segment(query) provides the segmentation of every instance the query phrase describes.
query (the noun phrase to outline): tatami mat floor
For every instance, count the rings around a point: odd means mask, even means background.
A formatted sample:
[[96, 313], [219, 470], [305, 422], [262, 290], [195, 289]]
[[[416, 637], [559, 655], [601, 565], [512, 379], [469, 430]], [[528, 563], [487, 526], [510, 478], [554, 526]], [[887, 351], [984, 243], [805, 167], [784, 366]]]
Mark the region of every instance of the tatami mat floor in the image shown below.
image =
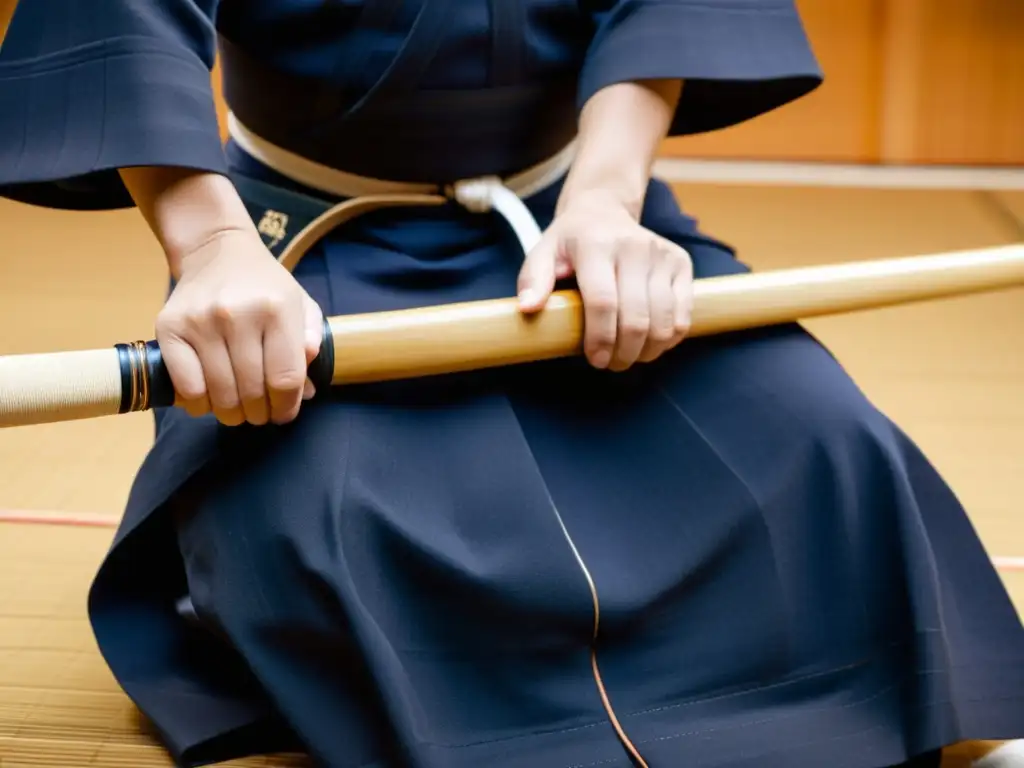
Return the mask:
[[[920, 443], [963, 499], [991, 554], [1004, 563], [1003, 578], [1024, 612], [1024, 470], [1024, 355], [1024, 289], [1001, 293], [817, 320], [808, 325], [830, 345], [868, 394]], [[0, 522], [0, 767], [9, 768], [52, 766], [170, 766], [99, 659], [85, 618], [84, 601], [88, 583], [111, 537], [110, 527], [75, 527]], [[917, 254], [1014, 242], [1024, 234], [1024, 193], [999, 193], [685, 185], [677, 188], [685, 207], [759, 269]], [[116, 341], [148, 337], [163, 294], [165, 275], [160, 253], [134, 211], [91, 214], [56, 213], [0, 201], [0, 354], [107, 346]], [[149, 415], [0, 431], [0, 510], [87, 514], [100, 524], [117, 520], [134, 471], [153, 434]], [[268, 758], [244, 765], [283, 765]]]

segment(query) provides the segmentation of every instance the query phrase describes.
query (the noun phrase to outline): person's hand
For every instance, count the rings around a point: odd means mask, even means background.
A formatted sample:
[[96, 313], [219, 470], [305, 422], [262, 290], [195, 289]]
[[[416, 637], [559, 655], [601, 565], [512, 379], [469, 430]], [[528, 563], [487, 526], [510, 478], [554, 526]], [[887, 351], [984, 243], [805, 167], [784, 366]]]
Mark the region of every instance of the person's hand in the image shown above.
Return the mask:
[[225, 425], [287, 423], [297, 416], [302, 400], [312, 396], [312, 385], [306, 378], [307, 367], [317, 355], [322, 339], [322, 312], [287, 270], [269, 253], [255, 231], [232, 229], [218, 234], [181, 258], [181, 276], [156, 322], [156, 337], [177, 395], [176, 403], [195, 417], [211, 412]]
[[543, 308], [557, 281], [574, 275], [584, 304], [584, 352], [592, 366], [622, 372], [637, 362], [650, 362], [681, 342], [689, 330], [692, 302], [692, 262], [686, 250], [642, 227], [622, 204], [610, 196], [596, 194], [574, 200], [561, 210], [536, 247], [528, 255], [519, 277], [519, 302], [523, 312], [536, 312]]

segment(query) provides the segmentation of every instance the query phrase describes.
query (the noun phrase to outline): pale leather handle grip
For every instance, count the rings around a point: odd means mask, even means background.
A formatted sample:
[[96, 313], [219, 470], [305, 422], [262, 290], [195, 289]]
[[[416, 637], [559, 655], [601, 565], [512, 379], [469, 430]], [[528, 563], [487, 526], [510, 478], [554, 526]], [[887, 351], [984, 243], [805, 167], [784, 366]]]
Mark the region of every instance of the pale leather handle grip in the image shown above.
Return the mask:
[[40, 354], [0, 356], [0, 428], [98, 417], [117, 414], [122, 400], [122, 384], [117, 350], [107, 349]]
[[[381, 381], [471, 370], [568, 356], [579, 353], [583, 336], [583, 306], [577, 292], [558, 292], [544, 311], [531, 317], [523, 315], [512, 298], [417, 309], [326, 318], [322, 350], [308, 373], [320, 390], [327, 385]], [[696, 281], [691, 336], [702, 336], [795, 321], [813, 317], [1024, 285], [1024, 246], [1014, 245], [952, 253], [710, 278]], [[135, 342], [108, 350], [0, 357], [0, 427], [57, 421], [136, 411], [172, 404], [175, 397], [156, 342]]]

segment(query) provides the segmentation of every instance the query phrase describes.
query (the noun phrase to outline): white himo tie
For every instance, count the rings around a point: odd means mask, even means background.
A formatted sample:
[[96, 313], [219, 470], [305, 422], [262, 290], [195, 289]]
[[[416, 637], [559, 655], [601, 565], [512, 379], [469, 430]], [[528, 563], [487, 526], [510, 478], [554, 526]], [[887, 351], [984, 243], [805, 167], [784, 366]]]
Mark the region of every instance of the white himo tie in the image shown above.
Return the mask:
[[412, 205], [435, 205], [452, 200], [473, 213], [496, 212], [506, 220], [518, 239], [524, 254], [530, 252], [542, 236], [540, 227], [523, 200], [549, 187], [567, 173], [575, 156], [576, 142], [572, 142], [552, 157], [526, 170], [503, 179], [493, 176], [462, 180], [447, 186], [423, 183], [390, 181], [357, 175], [315, 162], [273, 144], [251, 132], [230, 112], [227, 118], [229, 135], [246, 153], [273, 170], [300, 184], [346, 200], [309, 225], [293, 239], [279, 259], [291, 269], [311, 243], [306, 242], [309, 237], [321, 237], [336, 226], [360, 214], [379, 208]]

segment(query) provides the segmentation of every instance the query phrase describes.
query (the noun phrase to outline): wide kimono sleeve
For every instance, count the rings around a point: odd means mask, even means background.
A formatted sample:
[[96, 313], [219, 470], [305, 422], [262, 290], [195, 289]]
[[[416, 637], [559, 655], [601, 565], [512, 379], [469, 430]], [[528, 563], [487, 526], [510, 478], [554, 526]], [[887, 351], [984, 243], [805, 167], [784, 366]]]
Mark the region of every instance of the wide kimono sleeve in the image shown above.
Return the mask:
[[0, 50], [0, 196], [49, 207], [88, 209], [125, 207], [133, 205], [116, 172], [120, 168], [138, 166], [174, 166], [221, 173], [227, 170], [213, 100], [210, 72], [217, 47], [213, 22], [216, 0], [20, 0]]
[[795, 100], [815, 89], [822, 81], [821, 71], [792, 0], [579, 0], [597, 25], [583, 68], [579, 96], [581, 106], [599, 90], [611, 84], [647, 79], [685, 79], [684, 90], [669, 135], [681, 135], [710, 131], [740, 123]]

